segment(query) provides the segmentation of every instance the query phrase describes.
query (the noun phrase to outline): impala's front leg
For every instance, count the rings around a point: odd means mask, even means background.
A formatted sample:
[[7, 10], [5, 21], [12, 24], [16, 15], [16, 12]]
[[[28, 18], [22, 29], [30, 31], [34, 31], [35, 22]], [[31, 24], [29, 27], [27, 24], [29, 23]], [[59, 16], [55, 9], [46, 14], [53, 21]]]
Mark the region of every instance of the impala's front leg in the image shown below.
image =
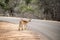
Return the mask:
[[18, 27], [18, 31], [20, 31], [20, 27]]
[[21, 31], [21, 25], [19, 23], [18, 31]]
[[19, 32], [20, 31], [24, 29], [21, 27], [18, 28]]

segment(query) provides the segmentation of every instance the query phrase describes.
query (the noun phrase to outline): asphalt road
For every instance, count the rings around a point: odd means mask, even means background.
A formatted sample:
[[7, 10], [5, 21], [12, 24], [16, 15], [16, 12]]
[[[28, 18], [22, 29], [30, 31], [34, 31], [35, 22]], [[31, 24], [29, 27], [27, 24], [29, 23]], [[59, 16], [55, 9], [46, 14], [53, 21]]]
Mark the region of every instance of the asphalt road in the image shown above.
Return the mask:
[[[44, 37], [47, 37], [48, 39], [49, 40], [60, 40], [60, 22], [56, 21], [52, 21], [44, 20], [32, 19], [33, 20], [29, 23], [27, 28], [30, 30], [35, 32], [39, 34], [41, 33], [46, 36]], [[0, 20], [11, 22], [18, 24], [19, 22], [22, 18], [21, 18], [13, 17], [0, 17]], [[24, 20], [25, 19], [27, 18], [23, 18]]]

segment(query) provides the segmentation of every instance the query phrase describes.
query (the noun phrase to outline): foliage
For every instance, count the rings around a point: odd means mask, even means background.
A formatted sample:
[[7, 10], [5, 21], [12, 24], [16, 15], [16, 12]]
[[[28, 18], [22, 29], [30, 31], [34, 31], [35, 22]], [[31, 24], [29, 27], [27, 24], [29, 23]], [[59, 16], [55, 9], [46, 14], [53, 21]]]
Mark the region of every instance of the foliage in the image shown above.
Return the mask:
[[6, 1], [0, 0], [0, 5], [4, 10], [8, 10], [9, 9], [8, 2], [10, 1], [4, 0]]
[[30, 6], [23, 5], [21, 6], [20, 7], [21, 12], [33, 11], [33, 8]]
[[25, 3], [20, 4], [19, 8], [20, 8], [21, 13], [24, 12], [28, 12], [29, 11], [33, 12], [34, 10], [32, 6], [27, 4], [30, 4], [32, 0], [23, 0], [25, 1]]
[[28, 6], [29, 2], [30, 4], [32, 0], [25, 0], [25, 2]]
[[[13, 12], [15, 13], [16, 12], [17, 15], [17, 11], [14, 12], [14, 9], [17, 9], [18, 10], [18, 12], [21, 12], [19, 14], [22, 13], [23, 14], [23, 13], [31, 13], [32, 15], [34, 15], [34, 16], [38, 16], [40, 20], [42, 18], [42, 19], [51, 19], [52, 20], [53, 19], [53, 20], [57, 18], [60, 19], [59, 16], [60, 15], [60, 11], [59, 10], [60, 10], [59, 6], [60, 7], [60, 1], [59, 0], [20, 0], [18, 4], [18, 0], [0, 0], [0, 7], [6, 11], [8, 10], [10, 12], [10, 14]], [[11, 10], [12, 12], [10, 12]], [[13, 10], [13, 11], [12, 10]]]

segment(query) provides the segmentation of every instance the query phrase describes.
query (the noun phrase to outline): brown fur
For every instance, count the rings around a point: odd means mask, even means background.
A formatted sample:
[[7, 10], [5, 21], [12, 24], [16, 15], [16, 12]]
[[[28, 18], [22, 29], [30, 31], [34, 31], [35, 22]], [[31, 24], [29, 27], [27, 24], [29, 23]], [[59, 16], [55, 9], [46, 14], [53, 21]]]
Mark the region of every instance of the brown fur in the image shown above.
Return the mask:
[[21, 30], [26, 30], [27, 24], [29, 22], [31, 22], [31, 20], [25, 21], [27, 20], [21, 20], [19, 23], [19, 29], [18, 27], [19, 32]]

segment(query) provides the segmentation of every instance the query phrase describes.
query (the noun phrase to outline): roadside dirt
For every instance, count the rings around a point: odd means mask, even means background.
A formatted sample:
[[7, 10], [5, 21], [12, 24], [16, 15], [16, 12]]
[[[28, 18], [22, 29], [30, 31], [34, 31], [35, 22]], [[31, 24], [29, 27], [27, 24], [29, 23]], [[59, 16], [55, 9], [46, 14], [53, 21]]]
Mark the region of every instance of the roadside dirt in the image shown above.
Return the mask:
[[16, 24], [8, 22], [1, 22], [0, 20], [0, 40], [49, 40], [44, 36], [42, 35], [44, 34], [40, 34], [40, 35], [34, 32], [29, 30], [19, 31], [18, 30], [18, 24]]

